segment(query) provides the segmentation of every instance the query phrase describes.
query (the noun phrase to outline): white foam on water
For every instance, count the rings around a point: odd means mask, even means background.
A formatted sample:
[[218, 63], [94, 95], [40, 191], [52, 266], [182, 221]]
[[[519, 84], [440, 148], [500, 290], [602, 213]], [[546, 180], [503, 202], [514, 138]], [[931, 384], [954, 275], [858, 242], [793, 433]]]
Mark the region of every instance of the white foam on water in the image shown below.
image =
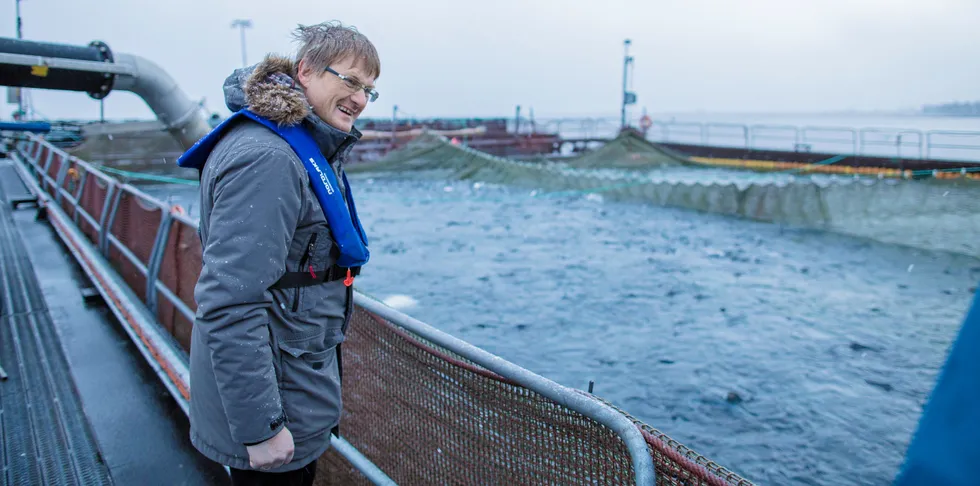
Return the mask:
[[395, 294], [387, 297], [382, 300], [383, 303], [388, 306], [397, 310], [402, 310], [415, 307], [418, 305], [418, 301], [411, 296], [399, 294]]

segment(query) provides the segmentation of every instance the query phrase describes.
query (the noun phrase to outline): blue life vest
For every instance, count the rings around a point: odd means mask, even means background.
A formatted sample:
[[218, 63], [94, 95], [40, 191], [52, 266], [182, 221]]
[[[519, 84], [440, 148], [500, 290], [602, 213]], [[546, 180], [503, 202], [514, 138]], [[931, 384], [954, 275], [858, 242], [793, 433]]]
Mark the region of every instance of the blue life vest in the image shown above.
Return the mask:
[[369, 260], [368, 241], [358, 217], [350, 186], [345, 173], [341, 172], [346, 190], [346, 201], [339, 187], [335, 174], [313, 138], [301, 125], [281, 126], [250, 111], [243, 109], [235, 113], [216, 127], [177, 159], [177, 164], [181, 167], [202, 169], [209, 155], [225, 131], [233, 122], [241, 117], [247, 117], [263, 125], [279, 135], [286, 141], [303, 162], [310, 179], [311, 184], [340, 252], [337, 262], [339, 267], [353, 268], [362, 266]]
[[980, 462], [980, 290], [978, 290], [968, 313], [951, 348], [907, 450], [904, 463], [894, 482], [893, 486], [929, 486], [933, 485], [954, 486], [974, 485], [979, 483], [976, 467]]

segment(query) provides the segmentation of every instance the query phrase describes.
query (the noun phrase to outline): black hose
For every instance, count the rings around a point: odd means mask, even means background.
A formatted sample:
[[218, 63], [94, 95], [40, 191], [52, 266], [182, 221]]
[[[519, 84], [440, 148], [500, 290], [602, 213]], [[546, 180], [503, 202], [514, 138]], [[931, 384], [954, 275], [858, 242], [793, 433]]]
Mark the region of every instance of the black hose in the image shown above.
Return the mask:
[[[0, 62], [0, 85], [40, 89], [79, 91], [88, 93], [92, 98], [101, 99], [111, 92], [115, 79], [115, 74], [81, 71], [42, 66], [29, 66]], [[100, 41], [94, 41], [87, 46], [78, 46], [30, 41], [0, 37], [0, 54], [14, 54], [85, 61], [113, 63], [113, 53], [106, 44]]]

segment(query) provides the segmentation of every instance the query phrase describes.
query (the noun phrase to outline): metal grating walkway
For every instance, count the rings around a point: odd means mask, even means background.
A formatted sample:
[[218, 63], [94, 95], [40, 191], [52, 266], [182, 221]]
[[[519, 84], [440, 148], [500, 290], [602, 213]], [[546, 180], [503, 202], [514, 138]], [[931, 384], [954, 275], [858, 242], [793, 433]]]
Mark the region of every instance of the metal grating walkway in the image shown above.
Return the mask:
[[65, 357], [22, 239], [14, 224], [8, 200], [27, 193], [13, 167], [0, 164], [0, 364], [9, 377], [0, 383], [0, 454], [3, 466], [0, 485], [87, 485], [112, 484], [81, 406]]

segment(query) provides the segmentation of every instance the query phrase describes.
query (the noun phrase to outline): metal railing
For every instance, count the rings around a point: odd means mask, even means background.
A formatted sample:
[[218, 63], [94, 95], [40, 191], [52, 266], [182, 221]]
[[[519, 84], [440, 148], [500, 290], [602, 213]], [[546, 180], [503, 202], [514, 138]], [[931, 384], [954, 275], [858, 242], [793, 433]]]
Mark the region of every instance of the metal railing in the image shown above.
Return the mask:
[[[650, 141], [734, 148], [814, 152], [913, 159], [929, 159], [933, 158], [966, 161], [980, 161], [980, 131], [946, 130], [923, 130], [904, 128], [827, 126], [772, 124], [752, 124], [653, 120], [647, 136]], [[536, 130], [557, 132], [566, 138], [613, 138], [620, 128], [618, 118], [604, 117], [569, 118], [538, 119], [535, 124]], [[521, 126], [529, 128], [531, 123], [522, 121]]]
[[[96, 286], [103, 292], [110, 307], [120, 321], [130, 325], [123, 327], [173, 396], [185, 414], [189, 414], [189, 373], [186, 353], [154, 318], [158, 292], [174, 304], [187, 319], [194, 321], [194, 312], [157, 279], [171, 223], [175, 220], [196, 227], [196, 223], [172, 212], [171, 207], [127, 184], [122, 184], [100, 173], [95, 167], [43, 142], [29, 134], [29, 142], [19, 144], [16, 148], [21, 164], [16, 166], [24, 181], [37, 197], [50, 201], [44, 207], [50, 217], [60, 222], [57, 228]], [[146, 204], [151, 211], [160, 211], [161, 219], [148, 262], [144, 262], [112, 232], [123, 196], [128, 195]], [[66, 159], [85, 172], [85, 180], [91, 175], [109, 182], [98, 225], [95, 218], [79, 201], [82, 183], [75, 195], [56, 183], [64, 180], [69, 166]], [[391, 485], [396, 484], [342, 437], [331, 436], [331, 444], [363, 474], [376, 485]], [[120, 277], [113, 267], [112, 251], [117, 252], [144, 277], [147, 289], [144, 296], [139, 296], [133, 291], [131, 283]], [[62, 223], [74, 222], [58, 199], [65, 195], [63, 201], [95, 227], [96, 237], [87, 236], [79, 228]], [[59, 163], [57, 180], [49, 174], [54, 167]]]
[[[168, 248], [172, 250], [171, 233], [178, 225], [197, 231], [197, 222], [186, 217], [167, 204], [102, 173], [95, 166], [71, 156], [31, 134], [16, 147], [19, 172], [38, 197], [45, 200], [49, 217], [58, 221], [78, 258], [90, 263], [87, 270], [99, 288], [105, 291], [120, 320], [130, 324], [127, 331], [187, 414], [190, 396], [186, 352], [159, 320], [161, 305], [166, 302], [187, 321], [193, 323], [195, 314], [190, 304], [165, 283], [161, 275]], [[636, 484], [651, 485], [656, 483], [656, 472], [650, 447], [637, 425], [626, 415], [579, 391], [565, 387], [500, 358], [355, 292], [355, 304], [422, 338], [453, 352], [552, 401], [557, 406], [566, 407], [613, 431], [628, 449]], [[377, 484], [394, 484], [386, 475], [342, 438], [333, 436], [336, 448], [351, 464]], [[153, 226], [155, 234], [130, 237], [126, 231]], [[142, 227], [133, 222], [142, 217]]]
[[854, 155], [924, 159], [937, 158], [968, 161], [980, 161], [980, 131], [923, 130], [873, 127], [866, 128], [805, 126], [757, 124], [678, 122], [655, 121], [647, 137], [659, 142], [753, 149], [782, 150], [800, 152], [824, 152]]
[[[976, 143], [977, 139], [980, 138], [980, 133], [971, 131], [930, 130], [926, 132], [925, 151], [925, 158], [931, 158], [934, 154], [935, 149], [948, 149], [960, 151], [969, 151], [980, 159], [980, 144]], [[965, 140], [972, 143], [955, 143], [944, 140]]]
[[[825, 127], [805, 126], [800, 131], [800, 139], [795, 148], [799, 151], [804, 151], [808, 152], [812, 151], [813, 144], [832, 144], [840, 146], [847, 146], [851, 148], [850, 153], [859, 153], [859, 148], [860, 144], [857, 132], [854, 128], [846, 127]], [[847, 134], [847, 138], [834, 137], [841, 134]]]

